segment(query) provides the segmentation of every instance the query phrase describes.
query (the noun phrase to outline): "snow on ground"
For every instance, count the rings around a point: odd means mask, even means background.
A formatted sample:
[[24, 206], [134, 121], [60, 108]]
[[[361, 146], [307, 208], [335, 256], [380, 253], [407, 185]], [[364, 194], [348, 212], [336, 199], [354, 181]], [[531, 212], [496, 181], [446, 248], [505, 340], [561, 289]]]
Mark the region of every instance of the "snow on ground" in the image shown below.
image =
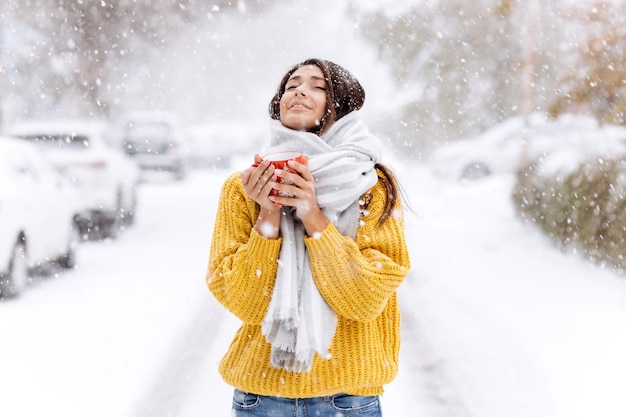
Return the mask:
[[[537, 231], [516, 219], [509, 199], [512, 177], [491, 178], [467, 184], [439, 181], [421, 167], [396, 166], [416, 214], [407, 213], [407, 232], [414, 268], [400, 290], [404, 318], [400, 373], [382, 398], [385, 415], [397, 417], [497, 417], [532, 417], [625, 416], [626, 402], [620, 393], [626, 384], [626, 278], [606, 268], [595, 267], [575, 255], [562, 253]], [[141, 184], [137, 224], [115, 241], [86, 243], [79, 251], [80, 263], [76, 270], [36, 279], [19, 299], [0, 302], [0, 415], [11, 417], [169, 416], [229, 415], [232, 390], [220, 380], [216, 367], [238, 323], [213, 300], [205, 286], [204, 277], [219, 188], [228, 171], [197, 171], [181, 183], [163, 179]]]
[[412, 181], [411, 194], [417, 214], [411, 240], [414, 279], [409, 281], [402, 292], [404, 299], [410, 298], [418, 321], [441, 369], [452, 383], [448, 387], [470, 416], [613, 416], [626, 415], [626, 401], [621, 393], [626, 381], [626, 334], [622, 330], [626, 324], [626, 282], [623, 277], [610, 270], [593, 266], [577, 256], [560, 252], [535, 229], [515, 217], [510, 197], [513, 176], [496, 177], [472, 183], [442, 183], [433, 178], [419, 176], [420, 181]]

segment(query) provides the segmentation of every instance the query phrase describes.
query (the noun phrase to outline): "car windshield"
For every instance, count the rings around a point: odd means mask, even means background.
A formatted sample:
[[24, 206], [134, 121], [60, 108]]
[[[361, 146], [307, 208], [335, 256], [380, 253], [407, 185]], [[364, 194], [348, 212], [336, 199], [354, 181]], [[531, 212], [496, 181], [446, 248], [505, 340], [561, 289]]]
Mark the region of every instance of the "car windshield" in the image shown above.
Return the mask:
[[28, 140], [37, 144], [52, 147], [89, 148], [89, 141], [88, 137], [83, 135], [63, 134], [38, 134], [36, 135], [28, 135], [20, 136], [24, 139]]
[[125, 127], [125, 133], [127, 138], [134, 139], [139, 139], [168, 138], [171, 136], [170, 127], [166, 123], [154, 122], [128, 122]]

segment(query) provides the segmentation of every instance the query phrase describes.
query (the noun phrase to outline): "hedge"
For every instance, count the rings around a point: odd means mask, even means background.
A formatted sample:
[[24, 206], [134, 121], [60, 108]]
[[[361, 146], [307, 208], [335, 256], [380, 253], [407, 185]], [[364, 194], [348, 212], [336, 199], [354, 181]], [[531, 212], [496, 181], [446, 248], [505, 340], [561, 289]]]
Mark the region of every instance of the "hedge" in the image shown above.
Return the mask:
[[526, 221], [536, 224], [562, 249], [570, 249], [580, 252], [593, 261], [602, 264], [610, 264], [622, 271], [626, 271], [626, 158], [622, 156], [607, 160], [599, 158], [581, 163], [574, 171], [563, 174], [542, 172], [541, 163], [534, 162], [518, 172], [512, 196], [517, 213]]

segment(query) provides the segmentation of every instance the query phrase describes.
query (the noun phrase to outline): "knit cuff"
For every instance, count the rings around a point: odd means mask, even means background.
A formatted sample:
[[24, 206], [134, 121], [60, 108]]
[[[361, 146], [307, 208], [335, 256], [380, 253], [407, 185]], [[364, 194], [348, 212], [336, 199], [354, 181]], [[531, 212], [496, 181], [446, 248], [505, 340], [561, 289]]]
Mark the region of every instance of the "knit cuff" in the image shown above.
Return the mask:
[[279, 255], [282, 242], [281, 236], [276, 239], [269, 239], [263, 236], [254, 228], [252, 228], [248, 245], [248, 252], [251, 259], [262, 259], [265, 261], [269, 261], [273, 262], [277, 261]]
[[336, 251], [337, 247], [343, 247], [342, 243], [346, 238], [341, 234], [333, 223], [329, 223], [323, 231], [318, 235], [311, 237], [305, 237], [305, 243], [310, 253], [324, 254], [331, 257], [339, 255]]

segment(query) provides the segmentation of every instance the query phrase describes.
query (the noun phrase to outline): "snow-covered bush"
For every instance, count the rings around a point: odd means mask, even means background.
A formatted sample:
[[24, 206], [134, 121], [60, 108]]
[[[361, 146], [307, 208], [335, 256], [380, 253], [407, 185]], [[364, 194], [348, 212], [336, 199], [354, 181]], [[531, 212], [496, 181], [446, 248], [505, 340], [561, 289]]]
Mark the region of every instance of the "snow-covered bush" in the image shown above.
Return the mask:
[[597, 262], [611, 264], [626, 271], [626, 156], [622, 155], [606, 159], [596, 157], [583, 161], [577, 168], [563, 172], [542, 169], [546, 161], [535, 161], [518, 173], [517, 182], [513, 190], [513, 198], [516, 209], [523, 219], [537, 225], [563, 249], [570, 249], [584, 253], [589, 258]]

